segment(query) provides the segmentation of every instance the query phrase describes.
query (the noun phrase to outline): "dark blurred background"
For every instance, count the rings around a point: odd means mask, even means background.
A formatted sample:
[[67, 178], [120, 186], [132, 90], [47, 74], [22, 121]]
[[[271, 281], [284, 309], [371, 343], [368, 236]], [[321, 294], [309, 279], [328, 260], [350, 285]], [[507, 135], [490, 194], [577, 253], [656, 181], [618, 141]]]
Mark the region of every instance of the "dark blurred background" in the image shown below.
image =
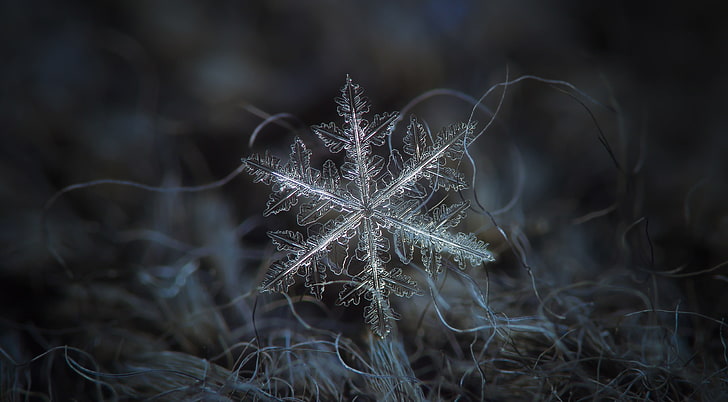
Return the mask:
[[[514, 171], [509, 149], [518, 149], [526, 176], [518, 216], [503, 217], [504, 227], [516, 221], [546, 254], [576, 262], [567, 277], [589, 276], [629, 260], [634, 269], [691, 272], [712, 268], [728, 258], [727, 134], [728, 31], [719, 2], [496, 1], [434, 0], [417, 2], [255, 1], [166, 1], [59, 2], [55, 1], [3, 2], [0, 8], [0, 314], [0, 330], [27, 324], [46, 328], [72, 325], [50, 314], [49, 306], [60, 302], [71, 269], [76, 279], [123, 276], [122, 266], [164, 261], [138, 243], [120, 241], [118, 232], [145, 227], [194, 243], [194, 237], [182, 219], [161, 225], [151, 217], [175, 211], [175, 206], [150, 201], [159, 195], [128, 187], [107, 185], [69, 192], [48, 210], [49, 237], [69, 267], [64, 269], [48, 252], [42, 232], [41, 214], [44, 203], [57, 191], [69, 185], [96, 179], [124, 179], [155, 186], [201, 185], [219, 179], [239, 166], [240, 158], [265, 148], [284, 154], [294, 132], [316, 148], [307, 126], [336, 119], [334, 99], [347, 74], [364, 87], [375, 112], [398, 110], [417, 95], [434, 88], [450, 88], [477, 98], [494, 84], [526, 74], [569, 82], [597, 102], [579, 94], [570, 97], [549, 84], [528, 81], [509, 87], [497, 125], [503, 137], [486, 137], [474, 153], [484, 162], [482, 182], [498, 182], [508, 195], [481, 195], [493, 210], [507, 203], [517, 175], [498, 171]], [[719, 319], [726, 314], [726, 267], [690, 281], [675, 281], [679, 299], [690, 300], [690, 308]], [[214, 192], [229, 209], [233, 226], [260, 214], [267, 190], [243, 175]], [[547, 236], [590, 213], [611, 206], [616, 208], [595, 221], [590, 239]], [[426, 100], [429, 110], [465, 121], [472, 106], [449, 98]], [[20, 342], [23, 332], [3, 331], [0, 344], [7, 350], [27, 347], [26, 359], [43, 350], [43, 342]], [[268, 116], [284, 111], [295, 116], [265, 127], [252, 149], [247, 145], [252, 131]], [[265, 227], [249, 233], [243, 241], [266, 248]], [[483, 103], [494, 110], [502, 90], [498, 90]], [[240, 285], [243, 290], [254, 288], [253, 282]], [[600, 128], [608, 147], [599, 142]]]

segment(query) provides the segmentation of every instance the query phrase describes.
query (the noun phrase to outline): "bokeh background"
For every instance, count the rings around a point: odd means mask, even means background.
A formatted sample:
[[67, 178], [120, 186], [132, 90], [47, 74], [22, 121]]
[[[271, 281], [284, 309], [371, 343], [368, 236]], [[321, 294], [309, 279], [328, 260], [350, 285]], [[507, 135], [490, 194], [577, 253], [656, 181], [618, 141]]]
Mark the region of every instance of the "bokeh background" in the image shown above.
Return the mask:
[[[100, 179], [127, 180], [158, 187], [195, 186], [213, 182], [236, 170], [242, 157], [266, 149], [284, 156], [294, 135], [303, 136], [315, 152], [324, 151], [307, 127], [338, 119], [333, 101], [347, 74], [364, 87], [375, 112], [399, 110], [415, 97], [431, 89], [446, 88], [478, 98], [497, 83], [527, 74], [570, 83], [580, 91], [529, 79], [508, 87], [495, 123], [472, 150], [479, 164], [475, 193], [489, 212], [510, 206], [495, 219], [514, 241], [504, 241], [488, 217], [474, 213], [466, 228], [492, 243], [500, 258], [490, 272], [505, 283], [529, 281], [528, 267], [541, 285], [559, 287], [588, 280], [625, 283], [644, 292], [654, 308], [692, 312], [681, 335], [689, 361], [702, 363], [684, 383], [698, 383], [705, 378], [727, 378], [718, 322], [728, 315], [728, 220], [728, 124], [725, 95], [728, 91], [728, 30], [717, 2], [451, 1], [394, 2], [279, 1], [5, 2], [0, 6], [0, 338], [3, 396], [9, 399], [53, 389], [60, 395], [95, 395], [90, 383], [48, 351], [67, 344], [91, 354], [101, 372], [118, 370], [119, 355], [135, 352], [119, 345], [134, 335], [163, 350], [184, 351], [190, 356], [213, 357], [205, 348], [224, 321], [230, 342], [246, 333], [252, 306], [238, 306], [235, 314], [222, 312], [215, 323], [200, 324], [192, 336], [173, 335], [195, 305], [160, 307], [159, 300], [173, 298], [193, 271], [202, 287], [188, 300], [216, 307], [254, 291], [272, 252], [264, 232], [293, 223], [292, 217], [261, 218], [268, 189], [243, 174], [218, 188], [192, 193], [157, 193], [122, 185], [101, 185], [67, 192], [44, 209], [53, 194], [69, 185]], [[468, 119], [473, 105], [450, 96], [426, 98], [414, 110], [433, 125]], [[599, 314], [624, 314], [642, 309], [637, 302], [603, 299]], [[342, 312], [338, 319], [348, 337], [363, 330], [358, 316], [349, 320]], [[264, 119], [279, 112], [289, 114], [263, 128], [251, 148], [250, 136]], [[504, 88], [499, 86], [482, 104], [495, 111]], [[587, 290], [578, 296], [587, 303], [601, 303]], [[524, 303], [518, 313], [534, 315], [534, 305]]]

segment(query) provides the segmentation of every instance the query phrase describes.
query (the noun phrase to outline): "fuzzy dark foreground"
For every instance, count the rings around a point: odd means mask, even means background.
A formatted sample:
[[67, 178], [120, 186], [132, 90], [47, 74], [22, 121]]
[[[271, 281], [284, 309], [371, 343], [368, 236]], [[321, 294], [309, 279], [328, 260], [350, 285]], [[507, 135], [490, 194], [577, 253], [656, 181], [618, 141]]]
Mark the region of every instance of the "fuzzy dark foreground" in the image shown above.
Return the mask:
[[[578, 7], [525, 0], [510, 2], [429, 1], [410, 10], [396, 2], [327, 2], [319, 8], [298, 2], [228, 2], [224, 8], [196, 2], [31, 2], [3, 2], [0, 17], [4, 31], [0, 83], [0, 401], [131, 400], [338, 400], [641, 401], [728, 400], [728, 172], [725, 112], [724, 43], [720, 38], [726, 27], [721, 14], [690, 11], [698, 2], [648, 9], [580, 1]], [[398, 264], [422, 292], [409, 298], [392, 297], [391, 327], [377, 337], [362, 319], [368, 300], [345, 307], [336, 304], [344, 276], [329, 275], [325, 293], [312, 294], [299, 275], [285, 293], [259, 293], [271, 264], [286, 256], [272, 246], [265, 233], [299, 228], [295, 212], [263, 217], [270, 189], [243, 173], [240, 159], [265, 152], [287, 161], [298, 136], [311, 153], [310, 164], [319, 170], [332, 155], [309, 128], [311, 124], [338, 120], [332, 100], [347, 72], [365, 88], [375, 112], [399, 110], [404, 118], [392, 132], [392, 148], [402, 150], [411, 111], [434, 133], [451, 123], [478, 121], [478, 131], [497, 116], [457, 165], [469, 188], [428, 199], [429, 213], [441, 205], [471, 205], [453, 232], [471, 234], [491, 250], [496, 261], [462, 268], [445, 252], [439, 275], [430, 275], [415, 250], [415, 262], [404, 266], [394, 251], [389, 264]], [[497, 88], [476, 107], [473, 100], [507, 76], [513, 79], [528, 73], [570, 82], [582, 91], [552, 81], [528, 80]], [[349, 262], [356, 253], [331, 249], [330, 259]], [[440, 90], [408, 103], [426, 90], [445, 87], [462, 91]]]
[[[656, 274], [635, 275], [621, 267], [612, 267], [595, 279], [583, 279], [557, 287], [536, 276], [541, 300], [537, 299], [528, 278], [491, 273], [489, 282], [451, 269], [442, 282], [429, 284], [429, 294], [399, 307], [403, 317], [388, 338], [381, 340], [359, 323], [360, 316], [330, 309], [329, 304], [308, 296], [259, 296], [244, 289], [256, 285], [255, 269], [241, 270], [240, 266], [254, 267], [261, 256], [237, 246], [240, 228], [233, 226], [224, 206], [213, 198], [201, 198], [186, 205], [187, 224], [200, 236], [209, 236], [210, 245], [186, 250], [177, 265], [137, 267], [121, 273], [114, 270], [92, 270], [81, 279], [53, 278], [58, 287], [45, 287], [44, 291], [53, 294], [45, 326], [3, 322], [2, 400], [32, 400], [77, 398], [95, 400], [455, 400], [519, 400], [523, 399], [566, 400], [719, 400], [726, 395], [725, 325], [680, 303], [670, 308], [658, 305], [653, 294], [671, 288], [670, 280]], [[129, 232], [124, 239], [160, 243], [159, 249], [182, 245], [167, 238], [143, 232]]]

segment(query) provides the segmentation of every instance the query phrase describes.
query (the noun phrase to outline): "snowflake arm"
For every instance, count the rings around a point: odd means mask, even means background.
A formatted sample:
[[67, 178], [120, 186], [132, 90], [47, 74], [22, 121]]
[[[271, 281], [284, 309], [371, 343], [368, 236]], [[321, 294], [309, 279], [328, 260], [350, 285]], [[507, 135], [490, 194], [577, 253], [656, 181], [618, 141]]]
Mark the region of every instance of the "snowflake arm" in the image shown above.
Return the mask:
[[313, 273], [312, 266], [330, 251], [331, 246], [343, 239], [348, 241], [348, 232], [355, 230], [361, 221], [361, 212], [353, 212], [342, 219], [330, 221], [323, 230], [322, 234], [311, 236], [303, 243], [297, 243], [287, 244], [283, 247], [279, 246], [282, 242], [278, 238], [281, 232], [271, 232], [273, 239], [281, 250], [293, 249], [293, 253], [289, 254], [286, 258], [275, 263], [271, 266], [259, 288], [263, 292], [286, 292], [289, 286], [295, 282], [295, 275], [302, 271], [306, 277]]

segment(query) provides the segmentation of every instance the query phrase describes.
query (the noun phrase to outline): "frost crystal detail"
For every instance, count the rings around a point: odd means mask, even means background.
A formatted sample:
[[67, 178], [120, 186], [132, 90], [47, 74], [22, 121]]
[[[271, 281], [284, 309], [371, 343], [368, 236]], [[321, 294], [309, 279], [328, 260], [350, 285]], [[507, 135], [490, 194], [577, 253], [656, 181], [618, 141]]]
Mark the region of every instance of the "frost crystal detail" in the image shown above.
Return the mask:
[[340, 168], [328, 159], [319, 170], [311, 166], [311, 152], [299, 137], [291, 146], [290, 158], [286, 163], [267, 153], [242, 159], [247, 171], [254, 176], [254, 180], [271, 186], [272, 192], [263, 216], [290, 210], [301, 201], [296, 223], [306, 229], [306, 234], [290, 230], [271, 231], [267, 234], [285, 257], [272, 264], [259, 288], [260, 292], [286, 292], [298, 276], [305, 277], [305, 286], [318, 298], [322, 298], [329, 270], [337, 277], [345, 276], [346, 281], [336, 303], [347, 306], [360, 303], [362, 296], [369, 303], [364, 312], [365, 321], [378, 336], [385, 337], [391, 331], [391, 320], [399, 318], [390, 305], [389, 296], [410, 297], [421, 292], [416, 282], [390, 261], [392, 248], [402, 264], [409, 264], [414, 257], [415, 249], [419, 249], [420, 259], [427, 272], [434, 277], [441, 272], [443, 254], [448, 254], [463, 270], [467, 264], [476, 265], [495, 259], [486, 244], [471, 234], [449, 232], [466, 214], [469, 203], [443, 204], [425, 211], [428, 197], [438, 190], [457, 191], [467, 187], [463, 174], [455, 168], [473, 137], [475, 124], [459, 124], [446, 127], [433, 138], [420, 122], [411, 117], [402, 149], [407, 159], [394, 149], [387, 159], [373, 152], [384, 143], [393, 130], [398, 113], [384, 113], [365, 120], [369, 105], [360, 87], [348, 77], [336, 100], [338, 113], [344, 120], [343, 127], [332, 123], [314, 126], [313, 130], [333, 154], [345, 150], [346, 160]]

